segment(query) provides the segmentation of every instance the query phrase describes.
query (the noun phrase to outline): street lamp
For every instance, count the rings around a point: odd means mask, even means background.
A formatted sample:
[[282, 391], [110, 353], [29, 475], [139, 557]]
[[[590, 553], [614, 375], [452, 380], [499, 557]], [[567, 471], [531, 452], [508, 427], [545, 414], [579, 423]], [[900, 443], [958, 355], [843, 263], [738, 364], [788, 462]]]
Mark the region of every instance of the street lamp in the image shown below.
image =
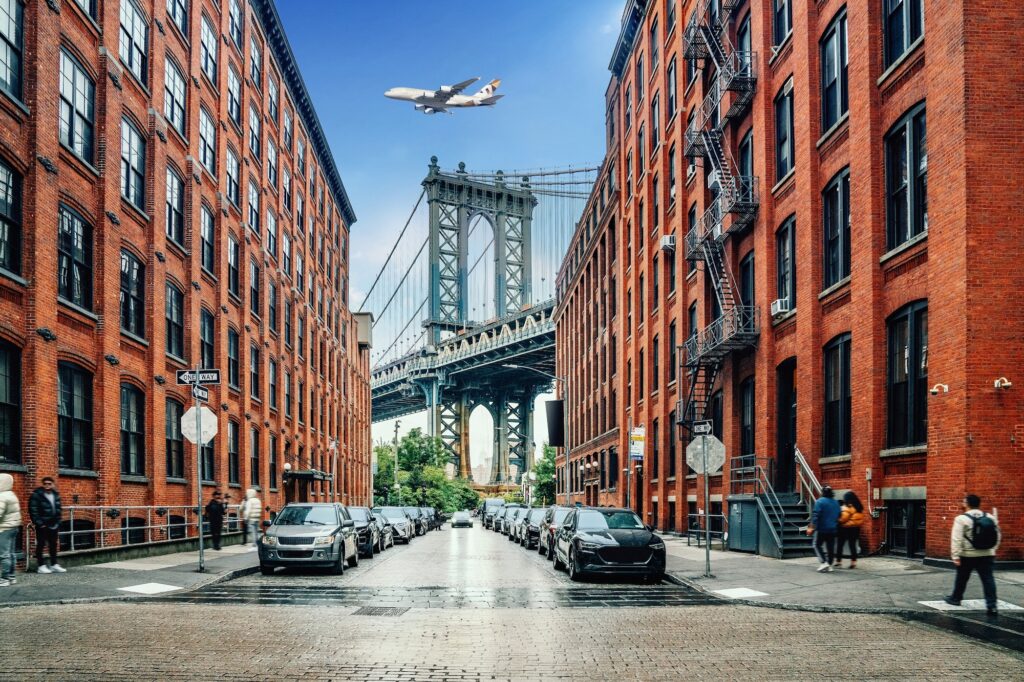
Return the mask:
[[[553, 380], [562, 383], [563, 400], [568, 400], [567, 383], [566, 378], [532, 367], [511, 363], [505, 363], [501, 367], [511, 369], [519, 369], [531, 371], [540, 374]], [[564, 480], [565, 486], [566, 505], [569, 506], [571, 497], [568, 481], [569, 447], [567, 444], [564, 448], [566, 456], [566, 475]], [[566, 443], [572, 442], [569, 438], [569, 421], [565, 419]], [[565, 411], [563, 406], [563, 419]]]

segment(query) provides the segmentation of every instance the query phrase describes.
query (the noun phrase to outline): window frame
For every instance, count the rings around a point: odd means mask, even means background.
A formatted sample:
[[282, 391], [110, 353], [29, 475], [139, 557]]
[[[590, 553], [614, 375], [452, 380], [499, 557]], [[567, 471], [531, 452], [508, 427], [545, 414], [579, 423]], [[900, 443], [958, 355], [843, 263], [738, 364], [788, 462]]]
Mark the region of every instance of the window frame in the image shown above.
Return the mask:
[[[60, 48], [60, 80], [59, 97], [60, 101], [59, 128], [59, 137], [63, 146], [92, 167], [95, 161], [96, 88], [95, 83], [81, 62], [65, 49]], [[65, 73], [65, 67], [69, 69], [69, 73]]]
[[789, 312], [796, 310], [796, 241], [796, 227], [795, 214], [785, 219], [776, 231], [775, 237], [776, 253], [776, 299], [785, 299], [789, 301]]
[[[851, 455], [852, 399], [850, 382], [851, 364], [851, 333], [845, 332], [835, 337], [823, 347], [823, 400], [822, 457]], [[834, 394], [834, 389], [838, 391], [838, 395]]]
[[780, 182], [788, 176], [795, 168], [795, 161], [793, 95], [793, 78], [789, 77], [780, 89], [774, 101], [775, 143], [776, 182]]
[[[149, 20], [142, 7], [133, 0], [120, 0], [118, 54], [119, 59], [127, 71], [143, 85], [148, 85], [148, 76]], [[126, 20], [130, 21], [130, 26], [125, 25]], [[142, 34], [138, 34], [140, 27]]]
[[93, 470], [94, 454], [93, 423], [94, 418], [93, 401], [93, 372], [75, 363], [60, 361], [58, 365], [57, 437], [58, 462], [61, 469]]
[[200, 362], [203, 368], [211, 368], [216, 366], [216, 348], [215, 344], [216, 334], [215, 318], [213, 313], [203, 306], [200, 312]]
[[165, 237], [184, 250], [184, 230], [185, 180], [168, 164], [166, 171], [165, 202]]
[[212, 22], [206, 14], [202, 12], [200, 26], [200, 70], [215, 87], [218, 81], [217, 77], [219, 56], [217, 33]]
[[[121, 179], [120, 186], [122, 198], [141, 212], [145, 213], [146, 189], [146, 158], [147, 138], [137, 126], [125, 116], [121, 117]], [[127, 2], [132, 0], [123, 0]]]
[[[927, 444], [927, 415], [928, 411], [927, 360], [928, 331], [927, 327], [928, 301], [924, 299], [907, 304], [896, 311], [886, 319], [887, 357], [886, 379], [887, 423], [887, 444], [888, 448], [911, 447]], [[900, 324], [906, 324], [906, 345], [903, 352], [905, 363], [905, 394], [901, 400], [894, 390], [896, 379], [898, 328]], [[905, 417], [902, 424], [897, 423], [900, 413]], [[902, 408], [902, 413], [897, 411], [897, 407]]]
[[850, 276], [851, 263], [850, 258], [850, 181], [849, 166], [835, 175], [829, 182], [822, 193], [822, 222], [823, 288], [828, 289]]
[[[927, 114], [925, 102], [920, 102], [908, 110], [887, 132], [884, 139], [886, 228], [887, 250], [892, 250], [928, 232], [927, 195]], [[895, 153], [901, 154], [905, 169], [901, 172], [893, 172], [894, 158]], [[905, 184], [897, 186], [894, 181], [902, 181], [905, 177]], [[897, 196], [905, 193], [906, 198], [900, 201]]]
[[169, 280], [166, 282], [165, 297], [165, 350], [168, 355], [185, 360], [185, 293]]
[[206, 204], [202, 204], [201, 209], [201, 228], [200, 232], [201, 252], [201, 267], [213, 276], [216, 265], [216, 227], [215, 216], [213, 212]]
[[25, 3], [21, 0], [10, 0], [15, 13], [12, 22], [15, 26], [15, 36], [9, 36], [4, 32], [0, 32], [0, 45], [6, 46], [8, 53], [13, 56], [11, 67], [7, 73], [0, 73], [0, 89], [11, 96], [18, 102], [22, 101], [24, 94], [24, 29]]
[[[918, 41], [925, 33], [923, 0], [882, 0], [883, 68], [887, 69], [896, 63], [916, 45]], [[895, 41], [895, 25], [898, 18], [900, 33], [898, 47]], [[893, 8], [893, 2], [898, 9]]]
[[145, 476], [145, 395], [142, 390], [133, 384], [123, 381], [120, 385], [120, 471], [121, 475]]
[[236, 390], [240, 390], [240, 335], [233, 327], [229, 327], [227, 331], [227, 355], [228, 361], [227, 374], [229, 387]]
[[181, 429], [181, 419], [185, 409], [182, 403], [172, 398], [167, 398], [165, 405], [165, 473], [168, 478], [184, 479], [184, 439]]
[[22, 352], [20, 348], [0, 338], [0, 464], [20, 464], [22, 459]]
[[145, 299], [146, 279], [145, 266], [141, 260], [128, 250], [122, 248], [120, 254], [120, 329], [141, 339], [145, 338], [145, 321], [146, 303]]
[[23, 180], [21, 175], [0, 156], [0, 268], [14, 274], [20, 274], [21, 265]]
[[[848, 53], [847, 14], [845, 6], [833, 19], [823, 34], [819, 42], [819, 53], [822, 131], [828, 131], [833, 127], [845, 116], [849, 109], [848, 80]], [[832, 73], [828, 73], [828, 66], [831, 59]]]
[[[58, 208], [57, 271], [58, 298], [82, 309], [93, 311], [94, 286], [93, 281], [94, 257], [93, 228], [80, 213], [61, 203]], [[72, 234], [66, 230], [66, 226], [77, 227], [81, 232], [70, 237], [69, 244], [66, 235]], [[75, 286], [75, 280], [79, 285], [77, 292]], [[62, 281], [66, 274], [68, 281]]]
[[212, 116], [205, 107], [200, 107], [199, 118], [199, 161], [204, 168], [216, 177], [217, 169], [217, 133], [216, 124]]

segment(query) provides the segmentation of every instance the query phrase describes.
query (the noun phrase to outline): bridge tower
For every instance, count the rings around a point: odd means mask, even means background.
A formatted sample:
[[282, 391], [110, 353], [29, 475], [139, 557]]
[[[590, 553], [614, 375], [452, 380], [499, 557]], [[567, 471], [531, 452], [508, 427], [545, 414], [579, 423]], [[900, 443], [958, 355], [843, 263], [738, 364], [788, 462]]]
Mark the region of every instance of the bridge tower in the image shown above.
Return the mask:
[[[501, 171], [486, 179], [469, 175], [461, 161], [455, 174], [441, 171], [436, 155], [432, 157], [423, 183], [429, 207], [429, 312], [425, 323], [427, 345], [423, 353], [433, 353], [440, 342], [466, 329], [471, 322], [468, 318], [469, 226], [481, 214], [493, 231], [494, 259], [494, 312], [499, 320], [532, 304], [532, 261], [531, 226], [536, 199], [525, 176], [518, 184], [507, 184]], [[502, 388], [469, 386], [450, 381], [440, 372], [421, 374], [412, 380], [425, 392], [431, 434], [440, 437], [460, 478], [470, 479], [469, 418], [474, 408], [483, 404], [491, 414], [495, 427], [491, 482], [500, 483], [510, 482], [510, 465], [516, 465], [520, 474], [533, 463], [533, 403], [540, 389], [537, 381]]]

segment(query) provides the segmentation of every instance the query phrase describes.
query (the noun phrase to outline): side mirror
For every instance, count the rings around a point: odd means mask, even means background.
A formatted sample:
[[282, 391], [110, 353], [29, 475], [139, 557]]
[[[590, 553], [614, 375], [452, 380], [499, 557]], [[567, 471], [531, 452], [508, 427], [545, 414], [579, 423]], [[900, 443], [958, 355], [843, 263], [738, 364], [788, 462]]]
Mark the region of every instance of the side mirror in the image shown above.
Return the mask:
[[651, 531], [649, 532], [654, 532], [654, 526], [650, 524], [646, 524], [645, 526], [646, 530]]
[[350, 519], [348, 519], [343, 521], [341, 525], [342, 525], [343, 528], [351, 528], [355, 526], [355, 522]]
[[262, 523], [262, 527], [265, 529], [269, 528], [272, 524], [273, 523], [269, 520], [264, 520]]

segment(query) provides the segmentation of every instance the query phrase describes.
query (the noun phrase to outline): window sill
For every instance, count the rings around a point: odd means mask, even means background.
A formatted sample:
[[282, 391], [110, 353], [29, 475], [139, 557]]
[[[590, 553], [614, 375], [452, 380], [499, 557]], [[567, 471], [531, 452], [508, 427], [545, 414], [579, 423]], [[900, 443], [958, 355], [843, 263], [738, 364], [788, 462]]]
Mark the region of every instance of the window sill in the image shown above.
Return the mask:
[[774, 66], [775, 62], [781, 59], [781, 55], [785, 53], [792, 43], [793, 32], [792, 28], [783, 40], [777, 45], [771, 46], [772, 56], [768, 61], [768, 66]]
[[843, 463], [852, 461], [852, 455], [848, 454], [840, 455], [824, 457], [821, 457], [818, 462], [819, 465], [823, 465], [837, 463]]
[[175, 363], [179, 364], [183, 367], [187, 368], [189, 364], [188, 360], [187, 360], [169, 352], [165, 353], [167, 359], [168, 359]]
[[205, 479], [201, 481], [201, 482], [203, 486], [216, 487], [218, 487], [219, 484], [215, 481], [211, 480], [205, 480]]
[[172, 477], [168, 476], [166, 479], [166, 483], [187, 485], [189, 483], [187, 479], [178, 477]]
[[772, 326], [776, 327], [796, 316], [797, 311], [796, 307], [787, 313], [781, 316], [772, 319]]
[[925, 35], [923, 34], [913, 43], [909, 46], [907, 50], [886, 69], [877, 80], [875, 84], [880, 87], [903, 65], [909, 61], [911, 57], [916, 55], [924, 42]]
[[170, 249], [177, 252], [179, 256], [185, 259], [189, 258], [191, 254], [184, 246], [172, 238], [167, 237], [165, 242]]
[[120, 331], [121, 335], [133, 342], [141, 345], [147, 347], [149, 346], [149, 342], [143, 338], [138, 336], [133, 333], [122, 328]]
[[880, 451], [878, 456], [883, 459], [888, 458], [917, 455], [927, 455], [927, 445], [914, 445], [916, 446], [901, 447], [884, 449]]
[[842, 128], [849, 122], [849, 111], [847, 110], [828, 130], [824, 132], [816, 143], [816, 148], [820, 148]]
[[58, 468], [58, 475], [61, 476], [85, 478], [99, 478], [99, 474], [95, 470], [87, 469], [63, 468]]
[[152, 95], [148, 87], [130, 68], [124, 61], [119, 58], [119, 62], [122, 69], [122, 73], [127, 76], [132, 83], [142, 91], [147, 100], [152, 100]]
[[4, 88], [0, 88], [0, 95], [5, 100], [16, 106], [19, 110], [27, 116], [31, 116], [31, 111], [27, 105]]
[[849, 275], [847, 276], [822, 291], [818, 296], [818, 300], [823, 300], [842, 288], [847, 287], [850, 283], [851, 279]]
[[58, 296], [58, 303], [63, 306], [64, 306], [77, 313], [86, 317], [93, 322], [98, 322], [98, 316], [94, 313], [70, 301]]
[[129, 208], [130, 213], [136, 214], [135, 218], [141, 218], [144, 223], [148, 224], [151, 220], [148, 214], [147, 214], [140, 208], [132, 202], [129, 198], [122, 194], [121, 197], [121, 203]]
[[20, 464], [12, 462], [0, 462], [0, 471], [9, 472], [14, 472], [27, 473], [28, 469], [27, 465]]
[[120, 479], [122, 483], [130, 483], [147, 484], [151, 481], [149, 478], [143, 475], [125, 474], [121, 474]]
[[229, 483], [228, 486], [230, 488], [236, 488], [240, 489], [241, 488], [241, 484], [237, 483]]
[[772, 188], [770, 193], [773, 195], [777, 193], [781, 188], [795, 177], [795, 166], [789, 170], [786, 175], [781, 178]]
[[17, 274], [8, 270], [4, 268], [0, 267], [0, 277], [8, 279], [24, 287], [28, 287], [28, 281], [23, 278]]
[[242, 306], [242, 300], [236, 293], [229, 291], [228, 296], [230, 301], [237, 306]]
[[927, 240], [928, 233], [927, 230], [913, 237], [907, 241], [895, 247], [879, 258], [879, 263], [884, 264], [888, 261], [913, 248], [922, 242]]
[[83, 167], [93, 175], [98, 178], [100, 174], [98, 170], [93, 164], [83, 157], [62, 141], [59, 144], [61, 150], [65, 156], [70, 157], [69, 162], [75, 165], [79, 165]]

